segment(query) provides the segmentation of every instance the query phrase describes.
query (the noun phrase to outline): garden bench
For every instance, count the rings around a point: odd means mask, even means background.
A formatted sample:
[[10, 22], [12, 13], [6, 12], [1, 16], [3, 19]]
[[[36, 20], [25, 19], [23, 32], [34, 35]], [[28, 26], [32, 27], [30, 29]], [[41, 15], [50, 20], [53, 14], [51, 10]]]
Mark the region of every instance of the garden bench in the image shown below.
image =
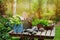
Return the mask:
[[24, 40], [24, 37], [29, 37], [30, 39], [28, 40], [34, 40], [34, 38], [38, 38], [38, 40], [50, 39], [53, 40], [55, 35], [55, 28], [54, 26], [53, 30], [44, 30], [44, 32], [39, 31], [35, 34], [29, 34], [28, 32], [24, 33], [14, 33], [14, 31], [12, 30], [9, 32], [10, 36], [19, 37], [20, 37], [20, 40]]

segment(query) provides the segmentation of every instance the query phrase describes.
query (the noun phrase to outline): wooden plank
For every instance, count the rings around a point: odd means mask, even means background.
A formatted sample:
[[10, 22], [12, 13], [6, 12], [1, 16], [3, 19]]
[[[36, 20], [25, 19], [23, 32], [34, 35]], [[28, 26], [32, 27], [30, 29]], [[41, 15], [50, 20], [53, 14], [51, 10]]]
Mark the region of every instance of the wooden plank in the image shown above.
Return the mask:
[[28, 32], [23, 32], [25, 33], [21, 33], [24, 34], [28, 34]]
[[36, 35], [40, 35], [41, 33], [39, 30], [36, 34]]
[[46, 34], [46, 36], [50, 36], [51, 30], [48, 30]]
[[43, 36], [45, 36], [46, 32], [46, 30], [43, 30], [45, 31], [40, 34]]
[[13, 30], [12, 30], [8, 33], [13, 33]]
[[51, 36], [55, 36], [55, 28], [54, 28], [51, 33]]

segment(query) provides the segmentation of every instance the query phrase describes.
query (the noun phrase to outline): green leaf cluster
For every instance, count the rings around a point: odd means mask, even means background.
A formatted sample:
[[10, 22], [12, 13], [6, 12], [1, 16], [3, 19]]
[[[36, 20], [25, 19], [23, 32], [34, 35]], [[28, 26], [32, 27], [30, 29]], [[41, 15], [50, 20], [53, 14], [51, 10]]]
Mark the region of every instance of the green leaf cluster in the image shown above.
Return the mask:
[[40, 24], [44, 26], [44, 27], [50, 25], [48, 24], [53, 24], [48, 21], [50, 20], [42, 19], [36, 19], [32, 21], [32, 25], [35, 26], [38, 24]]
[[32, 21], [32, 26], [37, 26], [35, 25], [39, 24], [40, 19], [39, 21], [39, 19], [36, 19]]
[[16, 25], [18, 25], [22, 23], [22, 22], [19, 16], [17, 15], [13, 16], [10, 20], [11, 24]]
[[12, 29], [12, 25], [11, 27], [10, 22], [8, 18], [4, 18], [4, 17], [0, 15], [0, 40], [9, 40], [10, 39], [10, 35], [9, 37], [8, 32]]
[[42, 24], [44, 26], [48, 26], [49, 24], [48, 20], [42, 19], [39, 21], [39, 24]]

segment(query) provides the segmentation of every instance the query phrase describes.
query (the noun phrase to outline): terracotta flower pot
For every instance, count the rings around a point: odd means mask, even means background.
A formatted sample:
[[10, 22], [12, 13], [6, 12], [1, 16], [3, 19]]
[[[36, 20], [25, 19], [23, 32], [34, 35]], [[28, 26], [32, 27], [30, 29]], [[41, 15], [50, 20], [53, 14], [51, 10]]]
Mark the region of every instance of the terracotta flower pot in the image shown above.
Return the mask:
[[46, 30], [52, 30], [54, 26], [55, 25], [50, 25], [52, 26], [47, 26], [43, 28]]
[[43, 25], [39, 24], [37, 24], [38, 31], [40, 28], [43, 28]]

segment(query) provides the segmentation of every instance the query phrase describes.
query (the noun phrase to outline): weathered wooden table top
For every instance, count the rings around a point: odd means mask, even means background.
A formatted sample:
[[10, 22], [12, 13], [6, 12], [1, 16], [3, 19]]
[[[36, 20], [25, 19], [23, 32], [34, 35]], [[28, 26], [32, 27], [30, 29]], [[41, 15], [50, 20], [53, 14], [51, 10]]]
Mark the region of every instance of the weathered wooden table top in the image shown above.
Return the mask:
[[31, 36], [35, 37], [39, 37], [50, 38], [54, 38], [55, 34], [55, 28], [54, 26], [53, 30], [44, 30], [43, 32], [39, 31], [35, 34], [29, 34], [28, 32], [20, 33], [14, 33], [14, 31], [12, 30], [8, 33], [12, 36], [22, 36], [33, 37]]

